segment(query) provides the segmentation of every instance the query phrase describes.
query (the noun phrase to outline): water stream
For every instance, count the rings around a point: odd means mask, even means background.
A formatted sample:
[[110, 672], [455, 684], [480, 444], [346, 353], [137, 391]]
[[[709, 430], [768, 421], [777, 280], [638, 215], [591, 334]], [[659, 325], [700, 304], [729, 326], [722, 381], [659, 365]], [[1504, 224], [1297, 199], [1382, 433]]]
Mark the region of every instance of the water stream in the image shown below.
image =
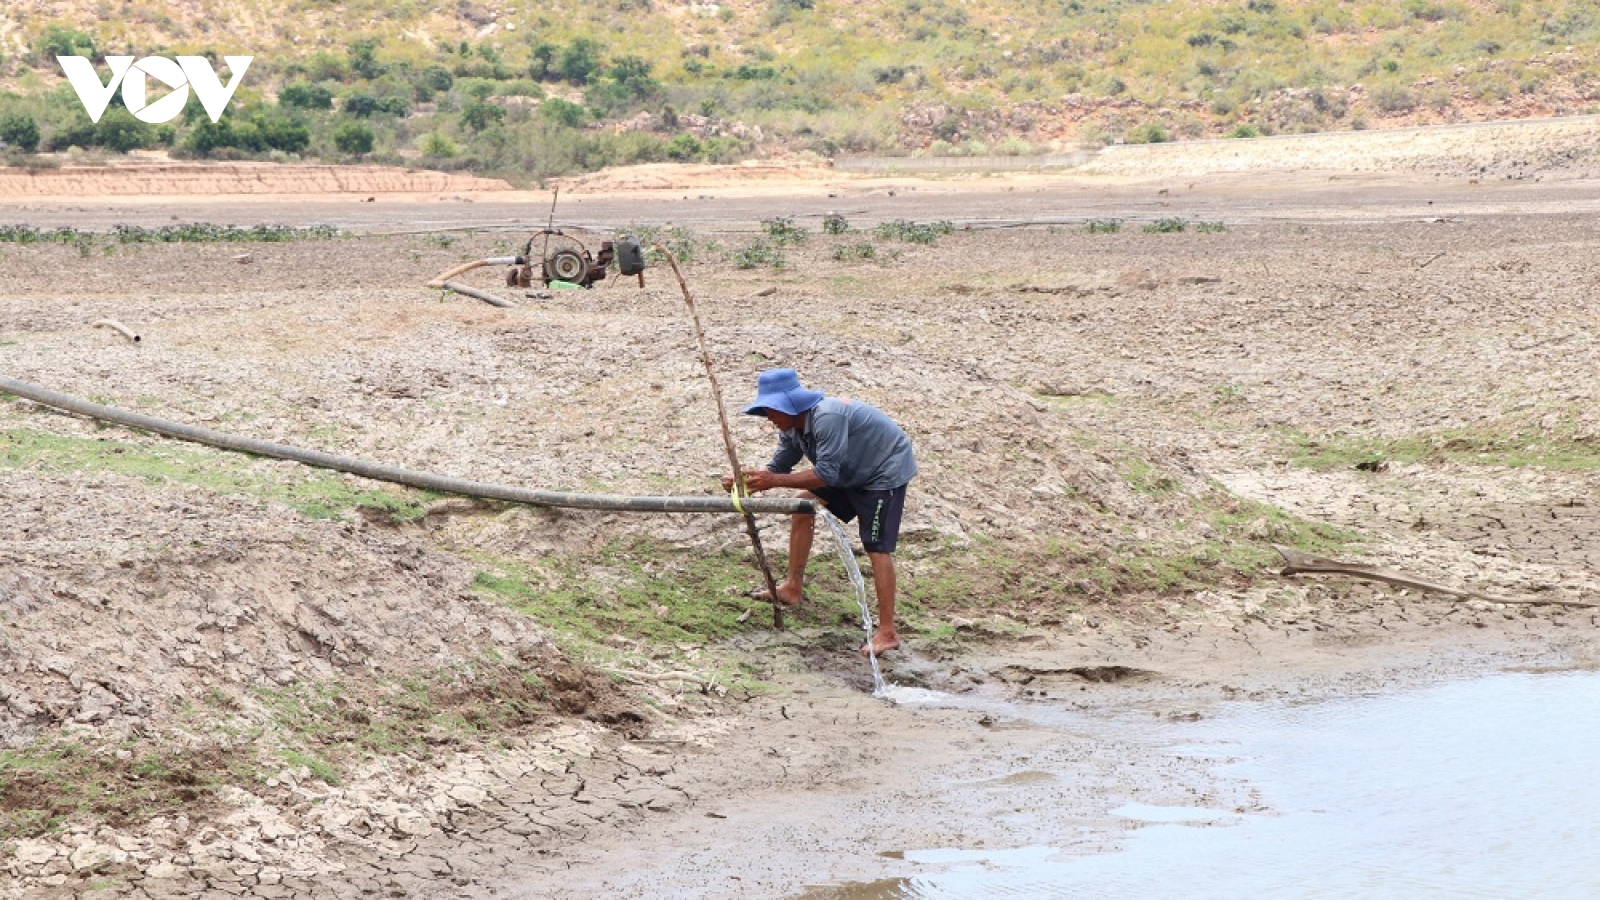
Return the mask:
[[1030, 897], [1219, 900], [1253, 896], [1310, 900], [1357, 897], [1413, 900], [1600, 897], [1600, 778], [1594, 777], [1600, 751], [1600, 672], [1495, 675], [1392, 694], [1296, 705], [1231, 704], [1201, 722], [1174, 724], [1166, 752], [1174, 756], [1213, 758], [1218, 769], [1259, 786], [1267, 810], [1249, 812], [1111, 801], [1107, 811], [1134, 824], [1123, 851], [1082, 857], [1051, 846], [906, 848], [901, 858], [916, 864], [923, 874], [806, 893], [808, 898], [923, 900], [938, 898]]
[[875, 687], [873, 697], [884, 698], [889, 695], [889, 688], [882, 674], [879, 662], [871, 646], [874, 624], [863, 576], [847, 535], [841, 522], [825, 509], [819, 509], [819, 515], [828, 526], [834, 535], [841, 559], [854, 590], [862, 615], [863, 627], [866, 634], [866, 645]]

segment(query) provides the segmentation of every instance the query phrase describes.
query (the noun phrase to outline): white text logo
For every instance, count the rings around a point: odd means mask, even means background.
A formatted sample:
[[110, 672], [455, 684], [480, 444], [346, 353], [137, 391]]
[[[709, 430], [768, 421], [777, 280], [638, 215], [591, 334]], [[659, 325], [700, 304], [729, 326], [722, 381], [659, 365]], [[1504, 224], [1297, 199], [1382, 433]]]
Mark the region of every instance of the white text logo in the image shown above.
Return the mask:
[[[159, 57], [108, 56], [104, 59], [111, 69], [110, 81], [103, 83], [90, 60], [77, 56], [56, 56], [92, 121], [98, 123], [120, 85], [124, 104], [135, 117], [147, 123], [163, 123], [172, 120], [184, 109], [191, 86], [213, 122], [217, 122], [231, 99], [253, 57], [249, 56], [225, 56], [224, 60], [231, 73], [230, 82], [224, 87], [207, 57], [181, 56], [175, 60]], [[169, 94], [148, 102], [147, 76], [172, 89]]]

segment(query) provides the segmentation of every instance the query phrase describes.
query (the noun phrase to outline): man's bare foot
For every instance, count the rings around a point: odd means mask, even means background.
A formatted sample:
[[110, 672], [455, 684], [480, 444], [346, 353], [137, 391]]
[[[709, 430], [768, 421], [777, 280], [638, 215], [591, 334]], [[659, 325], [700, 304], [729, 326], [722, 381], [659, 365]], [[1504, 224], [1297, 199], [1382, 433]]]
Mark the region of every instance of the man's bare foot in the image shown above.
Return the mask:
[[[799, 605], [803, 596], [803, 588], [799, 585], [793, 585], [786, 581], [777, 584], [778, 600], [784, 607], [793, 608]], [[764, 588], [751, 591], [750, 596], [754, 599], [771, 602], [771, 597], [768, 591]]]
[[870, 651], [872, 655], [881, 655], [891, 650], [897, 649], [901, 646], [901, 642], [896, 631], [891, 629], [883, 629], [879, 628], [873, 635], [870, 642], [863, 644], [860, 651], [863, 656], [868, 655], [870, 643]]

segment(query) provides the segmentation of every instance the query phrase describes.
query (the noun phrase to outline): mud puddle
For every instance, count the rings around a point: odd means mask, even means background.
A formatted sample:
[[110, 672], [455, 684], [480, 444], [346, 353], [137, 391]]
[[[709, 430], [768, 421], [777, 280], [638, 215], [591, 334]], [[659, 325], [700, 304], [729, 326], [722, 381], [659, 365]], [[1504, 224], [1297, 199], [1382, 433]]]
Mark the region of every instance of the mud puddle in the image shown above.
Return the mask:
[[[816, 900], [1114, 896], [1122, 898], [1171, 897], [1178, 885], [1191, 898], [1262, 896], [1293, 898], [1591, 897], [1600, 895], [1600, 873], [1582, 852], [1562, 852], [1600, 843], [1600, 784], [1592, 776], [1594, 759], [1600, 754], [1600, 726], [1591, 713], [1600, 701], [1600, 673], [1582, 672], [1503, 673], [1390, 694], [1295, 704], [1228, 703], [1195, 722], [1164, 723], [1171, 760], [1209, 761], [1223, 780], [1243, 779], [1261, 802], [1223, 809], [1198, 797], [1194, 804], [1127, 802], [1108, 810], [1135, 828], [1119, 852], [1092, 854], [1048, 842], [1027, 845], [905, 848], [883, 854], [924, 871], [912, 876], [811, 888], [796, 896]], [[1019, 773], [1004, 781], [1023, 807], [1042, 773]], [[1029, 705], [1027, 716], [1082, 723], [1081, 715]]]

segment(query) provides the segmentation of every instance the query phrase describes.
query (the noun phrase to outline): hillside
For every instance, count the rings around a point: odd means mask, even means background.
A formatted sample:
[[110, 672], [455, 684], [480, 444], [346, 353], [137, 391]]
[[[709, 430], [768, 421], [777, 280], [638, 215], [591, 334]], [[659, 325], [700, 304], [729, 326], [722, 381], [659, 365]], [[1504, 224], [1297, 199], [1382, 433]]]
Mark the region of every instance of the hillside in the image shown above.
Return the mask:
[[[743, 0], [707, 4], [628, 0], [619, 5], [458, 0], [454, 3], [290, 0], [89, 3], [84, 0], [31, 0], [0, 12], [0, 138], [11, 144], [12, 161], [40, 164], [26, 149], [167, 150], [180, 157], [358, 160], [476, 171], [524, 180], [630, 163], [675, 160], [717, 162], [776, 155], [1031, 153], [1080, 146], [1346, 130], [1581, 114], [1600, 108], [1600, 61], [1584, 50], [1600, 38], [1600, 10], [1578, 0], [1362, 4], [1329, 0], [1202, 2], [927, 0], [852, 4], [829, 0]], [[222, 125], [206, 122], [196, 103], [172, 126], [146, 125], [116, 107], [91, 125], [53, 59], [57, 55], [254, 55], [254, 62]]]

